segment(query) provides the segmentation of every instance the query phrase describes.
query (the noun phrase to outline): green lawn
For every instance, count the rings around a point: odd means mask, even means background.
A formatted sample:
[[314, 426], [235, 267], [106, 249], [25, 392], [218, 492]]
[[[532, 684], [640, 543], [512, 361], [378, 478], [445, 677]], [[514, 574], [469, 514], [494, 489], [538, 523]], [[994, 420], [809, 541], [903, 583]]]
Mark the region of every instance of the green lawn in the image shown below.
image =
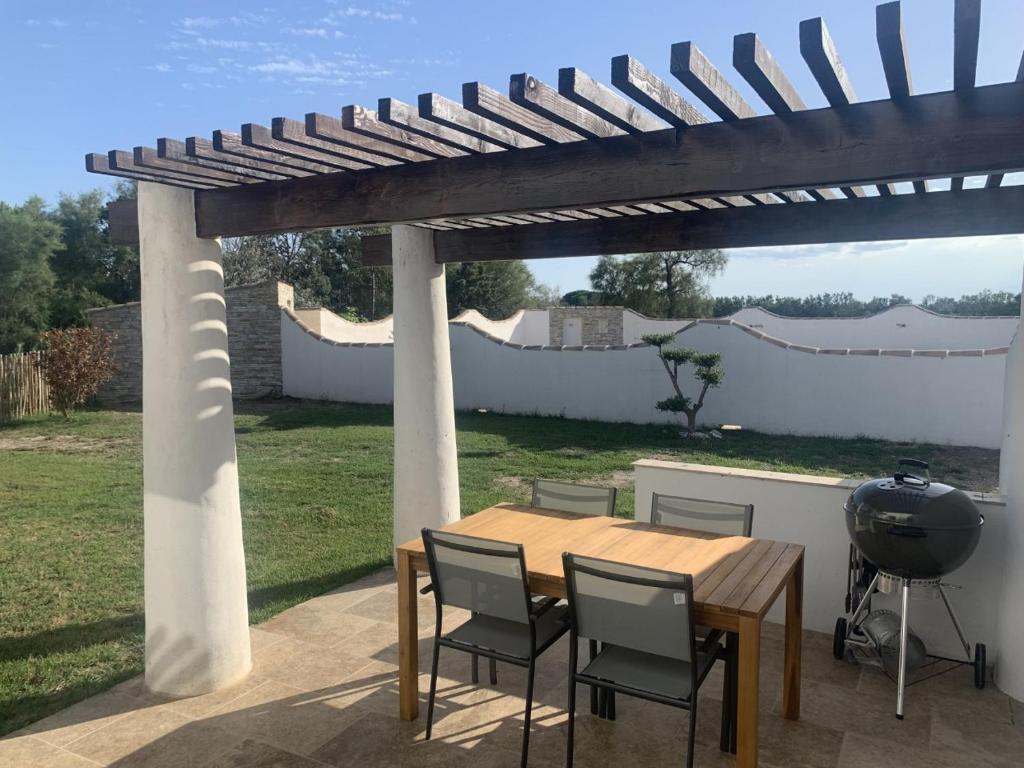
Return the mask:
[[[140, 672], [142, 662], [142, 539], [141, 416], [135, 412], [83, 412], [72, 420], [37, 418], [0, 428], [0, 735]], [[252, 622], [257, 621], [391, 562], [391, 408], [287, 401], [240, 405], [236, 425]], [[463, 513], [468, 514], [497, 502], [528, 499], [529, 481], [536, 476], [575, 478], [619, 485], [618, 514], [632, 515], [631, 461], [654, 455], [683, 461], [814, 474], [872, 476], [891, 471], [898, 456], [913, 455], [932, 461], [934, 474], [963, 487], [990, 491], [996, 483], [997, 452], [878, 442], [735, 433], [720, 441], [686, 442], [671, 428], [462, 412], [457, 418]]]

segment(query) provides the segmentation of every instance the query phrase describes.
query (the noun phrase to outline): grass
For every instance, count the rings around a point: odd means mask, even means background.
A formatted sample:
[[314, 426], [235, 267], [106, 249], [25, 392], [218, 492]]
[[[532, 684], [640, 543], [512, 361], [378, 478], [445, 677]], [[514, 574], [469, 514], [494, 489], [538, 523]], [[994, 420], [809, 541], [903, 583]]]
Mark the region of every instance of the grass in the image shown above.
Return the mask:
[[[93, 411], [78, 414], [72, 421], [43, 416], [0, 428], [0, 735], [141, 672], [143, 655], [141, 417], [138, 413]], [[287, 401], [239, 405], [236, 427], [249, 588], [250, 619], [255, 622], [391, 562], [391, 410], [386, 407]], [[995, 487], [998, 456], [996, 451], [889, 443], [866, 439], [846, 440], [736, 433], [720, 441], [682, 441], [674, 428], [472, 413], [457, 415], [463, 515], [502, 501], [528, 500], [530, 479], [539, 476], [588, 480], [619, 485], [618, 515], [632, 515], [633, 497], [629, 465], [638, 458], [656, 456], [691, 462], [823, 475], [874, 476], [891, 472], [897, 457], [911, 455], [931, 460], [935, 475], [962, 487], [988, 491]]]

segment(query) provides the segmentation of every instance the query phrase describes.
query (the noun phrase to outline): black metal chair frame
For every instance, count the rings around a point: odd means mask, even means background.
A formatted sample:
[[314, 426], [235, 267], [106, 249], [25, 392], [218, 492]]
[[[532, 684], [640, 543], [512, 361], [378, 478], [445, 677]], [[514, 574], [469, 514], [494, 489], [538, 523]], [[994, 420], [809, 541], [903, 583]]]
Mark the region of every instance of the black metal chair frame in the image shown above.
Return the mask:
[[[717, 640], [707, 640], [700, 647], [700, 651], [708, 657], [708, 661], [698, 675], [698, 649], [694, 632], [692, 576], [687, 574], [671, 574], [678, 577], [677, 581], [658, 581], [595, 570], [574, 562], [572, 553], [562, 553], [569, 607], [570, 627], [570, 673], [568, 697], [568, 723], [566, 768], [573, 768], [575, 717], [575, 691], [577, 682], [607, 692], [605, 699], [613, 710], [615, 692], [687, 710], [688, 714], [688, 744], [687, 767], [693, 768], [698, 691], [723, 649]], [[661, 589], [671, 589], [685, 593], [691, 631], [688, 638], [691, 676], [689, 697], [685, 699], [671, 697], [619, 684], [581, 673], [578, 669], [578, 622], [575, 610], [576, 599], [572, 571], [590, 574], [602, 578]], [[726, 739], [735, 740], [735, 701], [731, 701], [730, 679], [728, 671], [723, 698], [722, 725], [722, 751], [726, 751]], [[614, 720], [614, 712], [609, 715]]]
[[501, 661], [527, 668], [526, 701], [521, 762], [522, 768], [527, 766], [532, 705], [536, 660], [544, 651], [560, 639], [569, 629], [568, 625], [561, 631], [555, 633], [538, 647], [537, 643], [536, 621], [542, 616], [557, 605], [559, 598], [550, 597], [534, 603], [529, 586], [524, 551], [520, 544], [514, 552], [503, 552], [483, 547], [476, 547], [445, 541], [441, 546], [477, 554], [514, 558], [518, 558], [526, 611], [529, 618], [530, 651], [528, 657], [522, 658], [479, 646], [451, 640], [442, 635], [443, 596], [437, 586], [441, 583], [438, 577], [434, 550], [435, 542], [430, 529], [424, 528], [422, 532], [428, 566], [432, 583], [420, 591], [434, 593], [436, 613], [434, 640], [427, 714], [426, 739], [430, 739], [433, 719], [440, 648], [445, 647], [479, 656], [488, 657], [491, 662], [492, 684], [494, 680], [494, 662]]

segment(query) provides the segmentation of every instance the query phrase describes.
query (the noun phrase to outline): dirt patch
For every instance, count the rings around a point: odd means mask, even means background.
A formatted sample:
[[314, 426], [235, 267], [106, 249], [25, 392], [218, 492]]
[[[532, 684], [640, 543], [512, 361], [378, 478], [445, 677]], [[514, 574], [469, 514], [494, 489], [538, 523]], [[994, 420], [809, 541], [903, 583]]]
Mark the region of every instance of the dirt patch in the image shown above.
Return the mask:
[[96, 438], [71, 435], [32, 436], [8, 438], [0, 438], [0, 451], [21, 451], [63, 453], [110, 453], [133, 443], [129, 438]]
[[528, 481], [521, 477], [515, 476], [499, 476], [494, 479], [494, 484], [500, 487], [509, 489], [516, 492], [524, 492], [528, 490], [532, 487], [532, 482]]

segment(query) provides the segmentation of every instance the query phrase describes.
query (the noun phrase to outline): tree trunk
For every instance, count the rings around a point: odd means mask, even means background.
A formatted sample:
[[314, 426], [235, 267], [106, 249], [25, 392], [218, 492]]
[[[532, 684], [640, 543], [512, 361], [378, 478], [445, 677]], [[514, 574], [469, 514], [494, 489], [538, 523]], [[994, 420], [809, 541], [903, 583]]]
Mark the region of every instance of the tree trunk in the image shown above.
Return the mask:
[[687, 430], [689, 435], [693, 435], [696, 430], [696, 424], [697, 410], [686, 412], [687, 418]]

